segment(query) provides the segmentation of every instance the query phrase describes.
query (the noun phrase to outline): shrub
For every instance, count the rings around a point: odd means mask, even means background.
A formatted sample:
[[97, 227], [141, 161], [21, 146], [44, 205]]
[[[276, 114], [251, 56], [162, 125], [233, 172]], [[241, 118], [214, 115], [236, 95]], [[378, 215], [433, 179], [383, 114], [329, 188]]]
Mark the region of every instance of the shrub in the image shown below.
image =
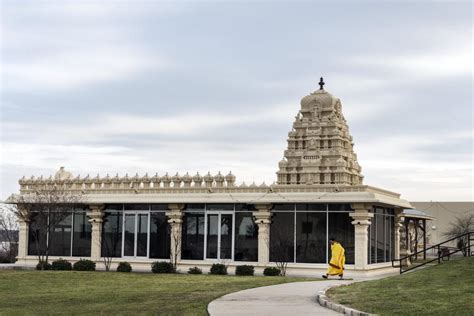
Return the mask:
[[39, 270], [51, 270], [51, 264], [48, 264], [50, 263], [44, 261], [40, 261], [36, 266], [36, 269]]
[[80, 271], [95, 271], [96, 265], [96, 263], [90, 260], [84, 259], [80, 259], [80, 260], [74, 263], [73, 266], [73, 270]]
[[194, 268], [189, 268], [188, 273], [189, 274], [202, 274], [202, 270], [201, 269], [197, 267], [192, 267]]
[[126, 262], [120, 262], [118, 266], [117, 267], [116, 271], [119, 272], [130, 272], [132, 271], [132, 267], [131, 267], [130, 263]]
[[281, 271], [279, 268], [275, 267], [266, 267], [263, 272], [264, 275], [267, 276], [276, 276], [280, 275]]
[[236, 275], [249, 276], [253, 276], [254, 274], [254, 266], [250, 265], [240, 265], [242, 266], [237, 266], [235, 272]]
[[211, 266], [210, 273], [210, 274], [217, 275], [227, 275], [227, 267], [223, 264], [214, 264]]
[[72, 264], [68, 261], [61, 258], [53, 262], [51, 266], [52, 270], [72, 270]]
[[175, 273], [175, 271], [173, 265], [169, 262], [162, 262], [156, 261], [151, 264], [153, 274], [154, 273]]

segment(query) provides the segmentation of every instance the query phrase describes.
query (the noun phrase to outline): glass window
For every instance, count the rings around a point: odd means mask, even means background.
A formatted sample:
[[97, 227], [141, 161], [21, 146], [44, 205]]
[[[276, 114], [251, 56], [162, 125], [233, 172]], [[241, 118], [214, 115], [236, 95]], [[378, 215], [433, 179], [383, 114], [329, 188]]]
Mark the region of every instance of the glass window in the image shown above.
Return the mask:
[[137, 214], [136, 219], [137, 223], [137, 233], [136, 240], [137, 238], [136, 251], [136, 256], [146, 257], [147, 256], [148, 244], [148, 226], [149, 228], [148, 221], [148, 213], [144, 214]]
[[170, 210], [168, 208], [168, 204], [152, 204], [151, 207], [152, 212], [153, 210], [162, 211], [166, 211]]
[[134, 256], [135, 234], [135, 214], [125, 214], [124, 223], [124, 228], [123, 232], [124, 236], [123, 242], [124, 244], [123, 251], [123, 255], [126, 256]]
[[328, 207], [329, 211], [341, 211], [348, 212], [352, 211], [352, 210], [349, 204], [328, 204]]
[[122, 237], [122, 212], [106, 212], [103, 220], [102, 243], [101, 252], [103, 257], [121, 257]]
[[91, 254], [91, 225], [88, 220], [86, 212], [74, 212], [73, 229], [73, 241], [72, 256], [89, 257]]
[[50, 217], [50, 232], [49, 243], [50, 241], [49, 250], [49, 255], [54, 256], [71, 256], [71, 240], [72, 218], [72, 214], [71, 212], [68, 216], [56, 214]]
[[326, 212], [327, 210], [327, 204], [316, 204], [312, 203], [314, 204], [296, 204], [296, 211], [319, 211]]
[[258, 225], [254, 223], [252, 212], [239, 212], [235, 214], [235, 244], [234, 261], [258, 261]]
[[139, 211], [143, 210], [144, 211], [148, 211], [150, 209], [150, 205], [148, 204], [124, 204], [124, 210], [135, 210]]
[[158, 258], [163, 259], [170, 258], [170, 227], [165, 212], [151, 212], [150, 243], [150, 258]]
[[40, 253], [44, 253], [46, 249], [46, 241], [47, 235], [44, 230], [46, 227], [46, 218], [43, 214], [33, 213], [30, 219], [29, 225], [28, 244], [28, 255], [37, 255]]
[[182, 236], [182, 259], [203, 260], [204, 256], [204, 213], [190, 212], [185, 212], [183, 217]]
[[234, 204], [207, 204], [206, 206], [207, 210], [212, 211], [224, 211], [222, 210], [234, 211]]
[[238, 212], [250, 212], [257, 211], [257, 210], [253, 204], [235, 204], [235, 211]]
[[319, 213], [311, 212], [300, 212], [296, 214], [296, 262], [309, 263], [326, 263], [326, 249], [327, 245], [326, 238], [326, 212]]
[[377, 261], [375, 261], [379, 263], [381, 262], [385, 262], [385, 232], [384, 217], [382, 213], [376, 213], [375, 216], [377, 224], [376, 231], [376, 253]]
[[272, 210], [273, 211], [289, 211], [293, 212], [295, 209], [295, 204], [274, 204]]
[[[355, 249], [354, 240], [354, 226], [352, 223], [352, 219], [347, 212], [337, 212], [331, 213], [330, 211], [329, 215], [328, 228], [328, 238], [334, 238], [342, 245], [345, 250], [346, 264], [354, 264], [354, 253]], [[331, 255], [329, 252], [329, 257]]]
[[272, 222], [270, 230], [270, 261], [275, 262], [294, 262], [294, 212], [274, 212], [272, 218]]

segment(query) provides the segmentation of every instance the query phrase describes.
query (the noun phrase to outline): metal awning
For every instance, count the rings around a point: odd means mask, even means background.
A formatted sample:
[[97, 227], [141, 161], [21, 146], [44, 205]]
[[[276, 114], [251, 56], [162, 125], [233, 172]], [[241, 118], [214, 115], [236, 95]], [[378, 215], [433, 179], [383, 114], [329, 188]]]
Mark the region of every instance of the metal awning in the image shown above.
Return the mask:
[[429, 215], [422, 211], [414, 209], [404, 209], [401, 215], [407, 218], [422, 219], [429, 220], [433, 220], [436, 218]]

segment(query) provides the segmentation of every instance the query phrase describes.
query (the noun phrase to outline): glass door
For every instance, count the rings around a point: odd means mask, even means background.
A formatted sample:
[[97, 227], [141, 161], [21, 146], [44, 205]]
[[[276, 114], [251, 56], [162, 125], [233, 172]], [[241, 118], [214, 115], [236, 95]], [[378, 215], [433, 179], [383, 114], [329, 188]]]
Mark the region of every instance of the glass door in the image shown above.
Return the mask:
[[122, 251], [123, 257], [148, 257], [148, 244], [149, 218], [149, 214], [145, 213], [135, 212], [124, 212], [123, 223], [123, 247]]
[[206, 259], [233, 259], [233, 245], [234, 241], [233, 237], [234, 225], [234, 214], [226, 212], [208, 212], [206, 216], [206, 255]]

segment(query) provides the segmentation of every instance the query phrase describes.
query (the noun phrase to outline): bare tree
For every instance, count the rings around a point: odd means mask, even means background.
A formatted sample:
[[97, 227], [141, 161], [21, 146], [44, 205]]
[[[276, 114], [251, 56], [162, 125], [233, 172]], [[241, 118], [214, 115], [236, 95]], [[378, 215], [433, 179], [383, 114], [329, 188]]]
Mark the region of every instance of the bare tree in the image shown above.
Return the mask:
[[18, 226], [16, 218], [14, 212], [14, 206], [12, 205], [2, 204], [0, 210], [0, 250], [4, 255], [5, 259], [13, 264], [15, 262], [18, 251]]
[[69, 190], [64, 184], [54, 182], [43, 185], [32, 193], [23, 193], [10, 198], [9, 202], [16, 205], [13, 213], [21, 220], [29, 223], [29, 232], [34, 243], [34, 249], [38, 259], [40, 269], [45, 269], [48, 263], [48, 259], [50, 254], [51, 236], [50, 232], [53, 232], [58, 225], [69, 216], [74, 209], [81, 201], [82, 196]]
[[287, 267], [289, 262], [292, 261], [294, 242], [293, 237], [293, 233], [290, 231], [285, 231], [286, 228], [289, 229], [288, 227], [284, 228], [279, 226], [279, 229], [271, 231], [271, 237], [265, 241], [267, 241], [268, 248], [270, 252], [270, 257], [275, 263], [280, 270], [280, 276], [286, 276]]
[[[459, 236], [463, 235], [469, 232], [474, 232], [474, 214], [470, 213], [459, 216], [458, 215], [455, 219], [450, 225], [447, 231], [442, 234], [447, 238], [455, 238]], [[468, 242], [469, 236], [462, 237], [458, 238], [457, 245], [460, 250], [462, 250], [463, 255], [466, 256], [470, 250], [468, 247]]]

